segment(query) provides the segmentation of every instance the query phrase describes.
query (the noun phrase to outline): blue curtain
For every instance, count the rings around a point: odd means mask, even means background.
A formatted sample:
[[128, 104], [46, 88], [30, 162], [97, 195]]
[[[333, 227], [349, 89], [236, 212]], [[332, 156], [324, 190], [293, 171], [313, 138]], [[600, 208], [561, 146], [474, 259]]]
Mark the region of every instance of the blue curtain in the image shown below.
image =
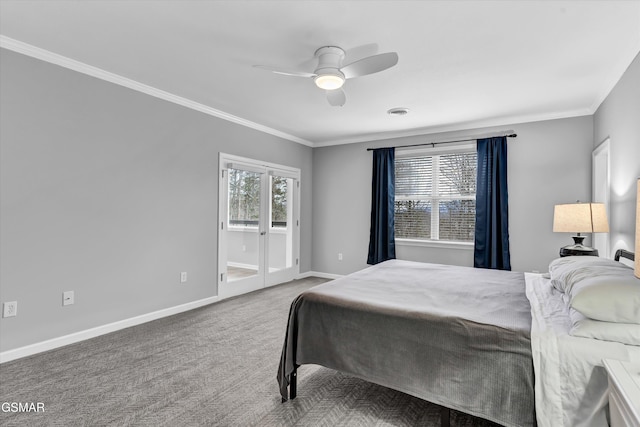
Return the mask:
[[371, 221], [369, 249], [367, 263], [376, 264], [389, 259], [395, 259], [394, 207], [395, 195], [395, 148], [382, 148], [373, 151], [373, 167], [371, 209]]
[[511, 270], [509, 246], [507, 172], [507, 137], [495, 137], [477, 140], [477, 180], [474, 258], [474, 267], [507, 270]]

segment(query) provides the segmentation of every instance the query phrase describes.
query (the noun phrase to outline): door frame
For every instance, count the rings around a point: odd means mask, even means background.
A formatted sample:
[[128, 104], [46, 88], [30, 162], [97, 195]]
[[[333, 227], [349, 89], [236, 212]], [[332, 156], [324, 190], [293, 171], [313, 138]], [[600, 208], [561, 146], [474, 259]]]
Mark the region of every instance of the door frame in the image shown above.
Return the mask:
[[[299, 276], [300, 266], [300, 169], [273, 163], [220, 152], [218, 169], [218, 248], [217, 283], [217, 293], [220, 298], [225, 298], [286, 282], [294, 279]], [[261, 206], [260, 210], [261, 218], [259, 232], [259, 274], [248, 279], [242, 279], [234, 281], [232, 286], [227, 284], [227, 264], [228, 258], [227, 247], [227, 210], [228, 198], [225, 175], [229, 167], [233, 163], [239, 164], [248, 170], [261, 173]], [[272, 172], [292, 178], [294, 183], [291, 194], [293, 211], [291, 221], [293, 234], [292, 245], [292, 267], [269, 273], [269, 233], [271, 225], [270, 212], [270, 196], [269, 177]]]
[[[611, 215], [610, 208], [610, 138], [608, 137], [598, 145], [592, 152], [592, 202], [604, 203], [606, 210], [608, 221], [610, 222]], [[609, 233], [593, 233], [592, 238], [592, 246], [599, 251], [600, 256], [607, 258], [611, 257], [609, 250], [610, 246], [610, 238]]]

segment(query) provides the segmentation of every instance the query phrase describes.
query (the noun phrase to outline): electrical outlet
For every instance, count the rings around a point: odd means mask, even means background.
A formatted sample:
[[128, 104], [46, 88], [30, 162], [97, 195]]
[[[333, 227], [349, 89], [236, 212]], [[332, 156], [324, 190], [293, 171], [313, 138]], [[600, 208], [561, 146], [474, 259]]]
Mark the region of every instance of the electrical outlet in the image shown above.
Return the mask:
[[181, 272], [180, 279], [180, 283], [186, 283], [187, 281], [187, 272]]
[[11, 302], [5, 302], [3, 305], [3, 316], [4, 318], [17, 316], [17, 301], [13, 301]]
[[63, 292], [63, 306], [70, 305], [74, 304], [74, 291], [67, 291]]

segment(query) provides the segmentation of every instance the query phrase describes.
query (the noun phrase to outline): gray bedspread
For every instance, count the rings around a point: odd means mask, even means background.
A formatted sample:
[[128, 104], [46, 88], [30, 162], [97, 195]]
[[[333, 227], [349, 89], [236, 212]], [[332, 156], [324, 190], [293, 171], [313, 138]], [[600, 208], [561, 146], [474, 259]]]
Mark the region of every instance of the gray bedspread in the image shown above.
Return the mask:
[[281, 396], [288, 399], [288, 377], [301, 364], [317, 364], [395, 389], [440, 405], [474, 415], [508, 426], [534, 426], [534, 379], [530, 340], [531, 316], [522, 273], [391, 260], [308, 290], [299, 295], [292, 303], [278, 374]]

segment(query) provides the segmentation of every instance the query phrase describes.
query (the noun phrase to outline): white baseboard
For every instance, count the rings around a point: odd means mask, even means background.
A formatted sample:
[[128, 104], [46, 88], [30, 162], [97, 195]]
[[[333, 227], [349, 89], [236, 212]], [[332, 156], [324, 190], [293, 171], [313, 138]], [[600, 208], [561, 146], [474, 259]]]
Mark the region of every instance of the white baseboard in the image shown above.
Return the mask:
[[[221, 301], [223, 298], [217, 296], [207, 298], [160, 310], [100, 326], [18, 348], [5, 351], [0, 353], [0, 364], [64, 346], [82, 341], [133, 326], [194, 309], [202, 306]], [[329, 279], [336, 279], [344, 276], [334, 274], [311, 271], [307, 271], [296, 276], [297, 280], [309, 277], [317, 277]]]
[[301, 279], [309, 277], [317, 277], [329, 279], [337, 279], [343, 277], [343, 275], [339, 275], [335, 274], [327, 273], [313, 271], [310, 271], [299, 274], [296, 278], [297, 279]]
[[164, 309], [127, 319], [115, 322], [78, 332], [3, 352], [0, 353], [0, 363], [3, 363], [75, 343], [109, 333], [126, 328], [187, 311], [222, 300], [217, 296], [207, 298]]

